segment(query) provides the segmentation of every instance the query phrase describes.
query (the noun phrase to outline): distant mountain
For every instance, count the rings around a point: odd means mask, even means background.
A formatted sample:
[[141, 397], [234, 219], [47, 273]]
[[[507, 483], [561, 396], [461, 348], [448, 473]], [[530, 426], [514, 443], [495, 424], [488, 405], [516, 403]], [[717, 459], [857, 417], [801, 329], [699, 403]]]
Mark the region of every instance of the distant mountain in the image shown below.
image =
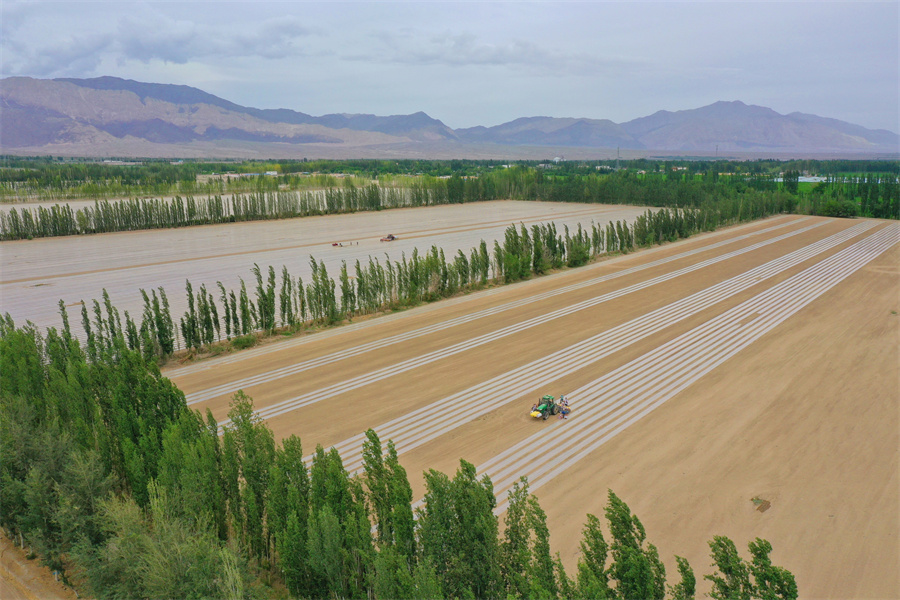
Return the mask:
[[189, 86], [144, 83], [114, 78], [41, 80], [17, 77], [0, 80], [0, 144], [4, 149], [53, 145], [106, 145], [116, 140], [128, 140], [132, 146], [141, 147], [143, 142], [178, 145], [199, 142], [231, 141], [294, 144], [330, 144], [363, 146], [456, 138], [454, 131], [423, 113], [405, 116], [378, 117], [373, 115], [330, 115], [315, 117], [287, 109], [267, 110], [243, 107]]
[[796, 113], [782, 115], [768, 108], [745, 104], [739, 101], [727, 102], [721, 101], [701, 108], [674, 112], [660, 111], [649, 116], [623, 123], [622, 128], [647, 148], [676, 151], [708, 151], [718, 146], [720, 151], [766, 150], [780, 152], [801, 150], [827, 152], [859, 152], [883, 150], [897, 151], [900, 144], [900, 136], [884, 130], [871, 130], [837, 120]]
[[229, 111], [246, 114], [270, 123], [280, 123], [297, 125], [306, 124], [320, 125], [328, 128], [380, 132], [392, 135], [407, 136], [413, 139], [425, 139], [430, 140], [443, 138], [456, 139], [453, 130], [423, 112], [407, 115], [381, 117], [369, 114], [331, 114], [317, 117], [288, 109], [260, 109], [241, 106], [193, 87], [181, 85], [145, 83], [106, 76], [90, 79], [59, 78], [52, 81], [72, 83], [77, 86], [96, 90], [123, 91], [132, 92], [143, 101], [147, 98], [183, 105], [208, 104]]
[[[125, 91], [133, 93], [143, 102], [149, 98], [175, 104], [208, 104], [228, 110], [239, 112], [248, 112], [248, 109], [193, 87], [183, 85], [146, 83], [109, 76], [88, 79], [60, 78], [51, 81], [69, 83], [79, 87], [95, 90], [110, 91]], [[9, 78], [13, 81], [27, 78]], [[307, 118], [310, 116], [297, 113]], [[285, 111], [291, 113], [295, 111]]]
[[478, 127], [455, 130], [461, 140], [472, 142], [488, 142], [497, 144], [551, 146], [644, 148], [643, 146], [620, 126], [609, 120], [541, 117], [519, 118], [508, 123], [488, 128]]
[[518, 119], [501, 125], [454, 130], [421, 111], [410, 115], [330, 114], [319, 117], [288, 109], [261, 109], [241, 106], [190, 86], [146, 83], [112, 77], [44, 80], [13, 76], [0, 81], [0, 150], [24, 153], [136, 156], [413, 156], [417, 157], [458, 156], [544, 156], [552, 149], [572, 149], [585, 156], [602, 149], [619, 148], [636, 152], [710, 153], [715, 152], [821, 154], [895, 154], [900, 152], [900, 135], [884, 130], [873, 130], [841, 121], [800, 113], [782, 115], [768, 108], [736, 102], [718, 102], [702, 108], [674, 112], [664, 111], [621, 124], [604, 119], [536, 117]]

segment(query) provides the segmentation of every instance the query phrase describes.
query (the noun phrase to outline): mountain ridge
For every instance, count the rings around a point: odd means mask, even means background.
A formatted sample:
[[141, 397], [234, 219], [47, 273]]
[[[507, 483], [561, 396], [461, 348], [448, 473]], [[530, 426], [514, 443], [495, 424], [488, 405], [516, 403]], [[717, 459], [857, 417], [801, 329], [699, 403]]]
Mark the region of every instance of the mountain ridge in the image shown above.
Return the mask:
[[0, 80], [0, 149], [55, 153], [133, 149], [134, 155], [155, 155], [183, 148], [186, 156], [211, 146], [241, 148], [235, 152], [262, 155], [267, 151], [282, 154], [344, 151], [348, 154], [439, 154], [463, 147], [478, 152], [516, 154], [527, 148], [596, 150], [623, 149], [635, 152], [706, 153], [715, 152], [887, 154], [900, 153], [900, 135], [886, 130], [874, 130], [835, 119], [799, 112], [783, 115], [769, 108], [736, 101], [718, 101], [704, 107], [675, 111], [663, 110], [618, 124], [608, 119], [565, 117], [522, 117], [499, 125], [453, 129], [422, 111], [406, 115], [343, 114], [337, 113], [315, 116], [290, 109], [261, 109], [242, 106], [191, 86], [149, 83], [107, 76], [88, 79], [11, 77]]

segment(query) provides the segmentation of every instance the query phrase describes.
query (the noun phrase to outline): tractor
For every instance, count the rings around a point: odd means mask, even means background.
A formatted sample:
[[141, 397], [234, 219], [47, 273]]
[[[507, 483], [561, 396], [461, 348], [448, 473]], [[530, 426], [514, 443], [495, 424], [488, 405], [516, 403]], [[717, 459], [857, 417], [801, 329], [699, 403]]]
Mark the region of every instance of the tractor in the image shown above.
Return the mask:
[[544, 395], [539, 400], [532, 408], [530, 415], [535, 418], [541, 418], [545, 421], [549, 416], [558, 414], [560, 408], [553, 395]]

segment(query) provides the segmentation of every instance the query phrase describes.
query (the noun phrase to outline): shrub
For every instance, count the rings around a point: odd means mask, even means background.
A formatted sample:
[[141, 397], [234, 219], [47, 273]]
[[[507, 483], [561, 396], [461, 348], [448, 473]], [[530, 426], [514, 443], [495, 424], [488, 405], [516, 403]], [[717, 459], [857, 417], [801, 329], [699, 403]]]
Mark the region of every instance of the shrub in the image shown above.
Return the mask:
[[840, 201], [835, 199], [830, 199], [824, 206], [821, 211], [822, 216], [849, 218], [855, 217], [858, 213], [858, 208], [856, 203], [851, 200], [844, 200]]
[[234, 338], [231, 342], [232, 346], [237, 350], [243, 350], [251, 347], [255, 345], [257, 340], [255, 335], [249, 334], [250, 335], [239, 336]]

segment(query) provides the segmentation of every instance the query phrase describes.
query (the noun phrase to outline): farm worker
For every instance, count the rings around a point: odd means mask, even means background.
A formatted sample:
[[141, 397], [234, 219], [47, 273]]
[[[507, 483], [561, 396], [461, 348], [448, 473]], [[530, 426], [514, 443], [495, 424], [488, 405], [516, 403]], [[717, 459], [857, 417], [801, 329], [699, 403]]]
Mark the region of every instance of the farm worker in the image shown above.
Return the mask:
[[568, 401], [564, 395], [560, 395], [560, 399], [559, 403], [561, 407], [559, 419], [567, 419], [567, 415], [570, 413], [569, 405]]

